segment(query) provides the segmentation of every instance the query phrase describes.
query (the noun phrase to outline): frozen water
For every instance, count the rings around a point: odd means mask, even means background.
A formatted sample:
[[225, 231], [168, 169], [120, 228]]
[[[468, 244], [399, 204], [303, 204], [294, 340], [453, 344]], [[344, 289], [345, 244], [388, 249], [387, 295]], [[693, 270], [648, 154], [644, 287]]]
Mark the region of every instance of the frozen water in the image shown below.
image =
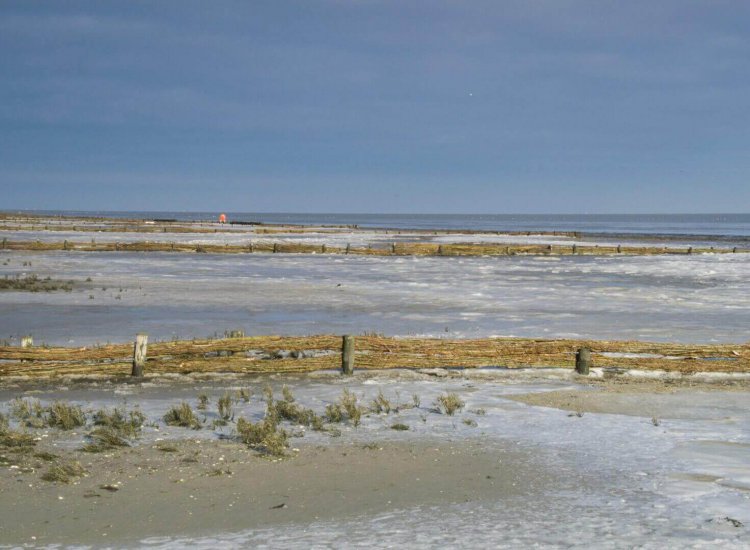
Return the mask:
[[569, 337], [695, 342], [746, 342], [750, 305], [750, 254], [641, 257], [486, 257], [464, 258], [414, 257], [367, 257], [332, 255], [257, 254], [247, 255], [194, 255], [159, 253], [15, 253], [2, 251], [0, 276], [33, 273], [58, 279], [93, 280], [68, 293], [0, 293], [0, 338], [32, 333], [38, 343], [73, 344], [130, 340], [137, 331], [146, 331], [155, 339], [202, 337], [242, 327], [248, 334], [294, 334], [380, 332], [391, 335], [470, 337], [494, 336]]

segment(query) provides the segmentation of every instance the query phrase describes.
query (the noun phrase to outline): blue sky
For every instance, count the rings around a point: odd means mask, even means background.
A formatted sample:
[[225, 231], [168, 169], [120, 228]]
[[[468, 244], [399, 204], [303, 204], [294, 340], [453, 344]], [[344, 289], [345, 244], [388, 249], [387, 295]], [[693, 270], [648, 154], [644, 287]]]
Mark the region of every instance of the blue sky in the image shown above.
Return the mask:
[[326, 0], [227, 2], [74, 2], [1, 1], [0, 9], [0, 209], [212, 210], [290, 212], [563, 213], [658, 212], [750, 212], [750, 2], [711, 0], [588, 1]]

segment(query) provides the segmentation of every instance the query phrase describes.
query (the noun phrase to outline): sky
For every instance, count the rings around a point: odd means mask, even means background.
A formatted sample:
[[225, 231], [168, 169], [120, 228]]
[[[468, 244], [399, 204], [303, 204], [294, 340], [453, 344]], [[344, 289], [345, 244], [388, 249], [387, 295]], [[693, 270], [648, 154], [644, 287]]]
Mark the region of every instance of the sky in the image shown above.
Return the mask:
[[750, 212], [750, 2], [713, 0], [591, 0], [432, 0], [168, 1], [0, 1], [0, 209], [42, 209], [188, 211], [423, 213], [629, 213]]

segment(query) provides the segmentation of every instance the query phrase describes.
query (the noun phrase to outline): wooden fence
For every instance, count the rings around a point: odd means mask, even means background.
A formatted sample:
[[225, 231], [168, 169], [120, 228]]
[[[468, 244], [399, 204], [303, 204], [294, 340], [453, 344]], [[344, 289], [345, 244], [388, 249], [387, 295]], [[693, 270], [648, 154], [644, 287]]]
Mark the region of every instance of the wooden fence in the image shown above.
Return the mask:
[[[134, 343], [87, 347], [0, 347], [0, 376], [115, 375], [140, 374], [135, 367], [138, 362], [145, 373], [262, 373], [307, 372], [324, 369], [372, 369], [454, 367], [471, 368], [494, 366], [511, 368], [532, 367], [555, 367], [574, 368], [579, 360], [579, 373], [590, 366], [629, 369], [662, 370], [688, 374], [698, 372], [750, 372], [750, 344], [696, 345], [657, 343], [631, 341], [552, 340], [511, 338], [462, 339], [397, 338], [371, 335], [350, 337], [349, 349], [342, 355], [342, 337], [333, 335], [301, 336], [256, 336], [219, 339], [146, 343], [142, 337]], [[590, 350], [590, 358], [581, 357], [580, 349]]]

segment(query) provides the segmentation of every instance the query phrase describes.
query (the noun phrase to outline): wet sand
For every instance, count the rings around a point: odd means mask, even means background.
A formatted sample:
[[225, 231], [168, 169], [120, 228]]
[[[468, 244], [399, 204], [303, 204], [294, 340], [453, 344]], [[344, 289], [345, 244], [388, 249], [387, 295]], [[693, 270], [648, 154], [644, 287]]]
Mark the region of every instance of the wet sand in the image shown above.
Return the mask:
[[750, 408], [750, 385], [745, 381], [730, 381], [707, 383], [676, 382], [664, 380], [636, 380], [618, 379], [595, 383], [580, 389], [568, 389], [506, 396], [506, 398], [534, 406], [549, 407], [579, 413], [599, 413], [646, 417], [658, 419], [721, 419], [726, 417], [725, 409], [736, 407]]
[[[69, 458], [79, 460], [89, 473], [70, 484], [46, 482], [39, 478], [48, 465], [37, 459], [38, 471], [30, 472], [4, 468], [0, 476], [0, 544], [133, 544], [149, 536], [186, 536], [236, 531], [287, 523], [300, 523], [370, 514], [419, 505], [429, 505], [500, 499], [528, 491], [538, 491], [545, 485], [544, 475], [522, 451], [474, 440], [457, 443], [444, 442], [382, 443], [375, 445], [336, 444], [303, 448], [295, 458], [277, 461], [261, 458], [235, 442], [184, 440], [136, 447], [100, 455], [69, 451]], [[159, 446], [170, 448], [170, 452], [159, 450]]]

